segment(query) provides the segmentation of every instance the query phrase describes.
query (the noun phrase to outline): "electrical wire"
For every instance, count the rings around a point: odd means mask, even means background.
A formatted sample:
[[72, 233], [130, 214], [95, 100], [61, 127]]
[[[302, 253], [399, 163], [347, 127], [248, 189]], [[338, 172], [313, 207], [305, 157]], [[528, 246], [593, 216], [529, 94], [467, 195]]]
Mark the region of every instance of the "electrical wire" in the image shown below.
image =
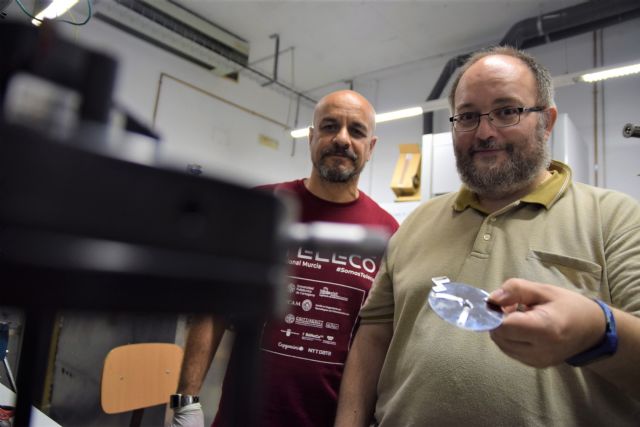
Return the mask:
[[[92, 16], [92, 0], [87, 0], [87, 6], [88, 14], [86, 18], [83, 22], [79, 22], [70, 21], [65, 19], [61, 19], [55, 18], [50, 21], [55, 21], [67, 23], [76, 26], [80, 26], [84, 25], [88, 23]], [[29, 17], [35, 20], [41, 22], [45, 20], [37, 18], [27, 11], [21, 0], [15, 0], [18, 5], [23, 12]]]
[[68, 12], [70, 16], [72, 21], [74, 22], [74, 26], [75, 26], [73, 30], [74, 34], [74, 41], [78, 41], [79, 30], [78, 27], [77, 21], [75, 16], [71, 9], [70, 9], [66, 12]]

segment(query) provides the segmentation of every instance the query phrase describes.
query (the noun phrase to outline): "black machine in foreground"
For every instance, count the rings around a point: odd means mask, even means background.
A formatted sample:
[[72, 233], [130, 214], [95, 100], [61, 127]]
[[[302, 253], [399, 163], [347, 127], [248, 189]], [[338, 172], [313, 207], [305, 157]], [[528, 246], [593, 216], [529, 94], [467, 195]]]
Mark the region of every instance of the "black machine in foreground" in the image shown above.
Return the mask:
[[[285, 204], [274, 196], [219, 181], [115, 158], [93, 149], [92, 144], [106, 136], [116, 64], [111, 58], [66, 42], [46, 28], [41, 30], [14, 23], [1, 23], [0, 36], [3, 46], [0, 62], [0, 305], [21, 307], [25, 313], [23, 342], [17, 379], [16, 426], [29, 425], [31, 404], [39, 406], [42, 398], [54, 315], [59, 310], [163, 312], [213, 312], [233, 315], [237, 336], [234, 345], [239, 356], [230, 362], [242, 365], [238, 382], [234, 425], [253, 426], [256, 368], [256, 350], [261, 328], [261, 320], [275, 309], [285, 272], [287, 212]], [[19, 73], [31, 74], [80, 93], [79, 121], [72, 131], [58, 137], [29, 123], [6, 121], [5, 98], [12, 77]]]

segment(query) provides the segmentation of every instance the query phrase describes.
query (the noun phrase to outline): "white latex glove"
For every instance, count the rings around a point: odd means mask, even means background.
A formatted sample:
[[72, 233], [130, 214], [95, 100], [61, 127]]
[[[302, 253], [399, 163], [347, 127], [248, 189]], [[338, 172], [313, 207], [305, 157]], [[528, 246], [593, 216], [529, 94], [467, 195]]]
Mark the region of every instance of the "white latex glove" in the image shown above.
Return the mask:
[[174, 411], [174, 415], [171, 423], [169, 427], [204, 427], [204, 416], [201, 405], [200, 403], [193, 403], [177, 409]]

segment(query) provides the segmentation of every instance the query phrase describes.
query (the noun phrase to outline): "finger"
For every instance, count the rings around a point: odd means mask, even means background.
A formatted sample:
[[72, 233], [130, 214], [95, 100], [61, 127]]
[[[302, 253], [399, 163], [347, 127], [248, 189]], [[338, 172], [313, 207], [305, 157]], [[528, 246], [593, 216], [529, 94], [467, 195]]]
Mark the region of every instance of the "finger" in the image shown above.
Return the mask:
[[552, 319], [545, 306], [538, 305], [531, 309], [519, 310], [509, 313], [505, 316], [500, 327], [494, 330], [495, 334], [505, 340], [530, 342], [535, 344], [542, 339], [548, 338], [548, 335], [555, 332]]
[[502, 306], [502, 308], [503, 312], [508, 314], [511, 313], [518, 311], [525, 311], [519, 308], [521, 308], [521, 304], [512, 304], [510, 305]]
[[533, 349], [534, 345], [533, 343], [523, 339], [514, 339], [506, 338], [500, 334], [492, 332], [490, 333], [490, 337], [494, 342], [501, 350], [509, 355], [518, 355], [520, 356], [525, 354]]
[[550, 301], [553, 287], [544, 284], [533, 282], [524, 279], [512, 278], [504, 282], [499, 289], [492, 292], [489, 296], [489, 300], [501, 306], [518, 304], [522, 304], [526, 306], [531, 306], [544, 303]]
[[525, 333], [520, 329], [514, 334], [511, 334], [517, 330], [511, 328], [502, 329], [502, 327], [490, 332], [490, 337], [497, 346], [504, 354], [529, 366], [540, 368], [547, 367], [555, 364], [553, 358], [553, 353], [545, 346], [540, 346], [529, 334]]
[[522, 337], [517, 337], [513, 339], [507, 336], [500, 330], [497, 329], [490, 332], [490, 337], [495, 344], [500, 348], [500, 350], [509, 356], [520, 360], [533, 350], [534, 348], [533, 344]]

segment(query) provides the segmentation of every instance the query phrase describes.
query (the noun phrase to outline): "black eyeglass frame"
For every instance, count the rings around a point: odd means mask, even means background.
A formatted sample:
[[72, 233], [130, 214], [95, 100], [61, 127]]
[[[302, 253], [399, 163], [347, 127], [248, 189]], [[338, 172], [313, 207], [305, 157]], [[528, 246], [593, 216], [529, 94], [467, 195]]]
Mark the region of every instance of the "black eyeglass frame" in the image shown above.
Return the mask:
[[[456, 128], [455, 124], [459, 116], [466, 113], [458, 114], [450, 117], [449, 120], [451, 122], [454, 129], [459, 132], [468, 132], [476, 130], [479, 126], [480, 122], [482, 116], [488, 116], [489, 122], [494, 126], [499, 128], [503, 128], [507, 127], [514, 126], [520, 123], [522, 113], [529, 112], [541, 112], [546, 111], [547, 107], [538, 106], [530, 107], [513, 107], [508, 106], [504, 107], [501, 107], [490, 111], [486, 113], [478, 113], [477, 120], [475, 126], [469, 129], [460, 130]], [[503, 110], [509, 108], [515, 108], [518, 112], [518, 118], [516, 122], [511, 124], [501, 126], [493, 122], [492, 114], [497, 111]]]

